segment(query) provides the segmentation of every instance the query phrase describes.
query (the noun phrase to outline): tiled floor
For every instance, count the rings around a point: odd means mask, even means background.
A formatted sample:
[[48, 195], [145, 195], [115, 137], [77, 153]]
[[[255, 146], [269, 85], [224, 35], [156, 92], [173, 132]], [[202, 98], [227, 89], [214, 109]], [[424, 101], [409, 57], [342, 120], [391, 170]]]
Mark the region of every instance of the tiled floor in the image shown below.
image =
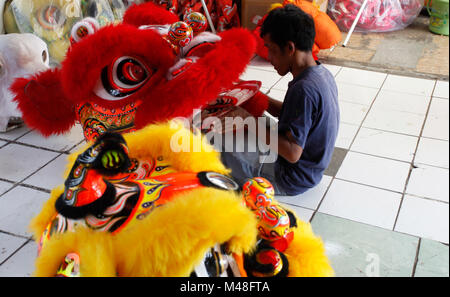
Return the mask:
[[[341, 113], [341, 123], [333, 162], [320, 184], [308, 192], [297, 197], [277, 197], [281, 202], [296, 212], [301, 219], [311, 221], [314, 230], [324, 241], [337, 276], [449, 276], [449, 160], [449, 86], [448, 82], [405, 77], [329, 65], [325, 65], [334, 75], [338, 84]], [[31, 274], [37, 249], [27, 229], [30, 219], [37, 213], [53, 187], [62, 184], [67, 155], [83, 142], [80, 128], [76, 127], [66, 135], [45, 139], [25, 127], [0, 136], [0, 276], [27, 276]], [[291, 76], [280, 77], [268, 63], [256, 57], [241, 78], [262, 80], [263, 90], [273, 97], [282, 100]]]

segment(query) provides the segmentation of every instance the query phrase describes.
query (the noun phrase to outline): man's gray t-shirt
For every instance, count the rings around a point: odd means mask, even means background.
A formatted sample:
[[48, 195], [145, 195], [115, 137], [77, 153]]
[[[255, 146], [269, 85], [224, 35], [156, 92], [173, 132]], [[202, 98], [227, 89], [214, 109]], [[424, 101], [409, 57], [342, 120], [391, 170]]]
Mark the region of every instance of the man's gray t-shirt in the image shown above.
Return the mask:
[[279, 118], [278, 129], [279, 133], [283, 135], [290, 131], [295, 142], [304, 149], [299, 161], [294, 164], [288, 162], [283, 157], [279, 156], [275, 165], [277, 176], [277, 181], [290, 196], [302, 193], [319, 183], [331, 160], [339, 128], [340, 115], [338, 103], [338, 90], [333, 75], [319, 62], [317, 66], [309, 67], [291, 81], [287, 91]]

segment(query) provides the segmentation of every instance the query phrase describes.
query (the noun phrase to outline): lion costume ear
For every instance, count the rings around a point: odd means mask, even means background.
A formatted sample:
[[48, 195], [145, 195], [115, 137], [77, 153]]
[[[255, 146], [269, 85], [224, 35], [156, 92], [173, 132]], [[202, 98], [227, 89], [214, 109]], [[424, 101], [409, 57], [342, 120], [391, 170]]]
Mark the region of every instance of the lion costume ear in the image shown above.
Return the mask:
[[17, 78], [10, 88], [15, 96], [14, 100], [16, 101], [23, 115], [23, 119], [28, 126], [36, 129], [45, 136], [49, 136], [53, 134], [60, 134], [69, 130], [75, 123], [75, 106], [71, 101], [67, 99], [62, 89], [60, 78], [60, 73], [58, 69], [51, 69], [40, 73], [30, 78]]
[[168, 11], [152, 2], [148, 2], [138, 5], [133, 5], [128, 8], [124, 15], [123, 19], [123, 23], [131, 25], [138, 27], [145, 25], [160, 25], [171, 24], [175, 22], [179, 21], [178, 16]]

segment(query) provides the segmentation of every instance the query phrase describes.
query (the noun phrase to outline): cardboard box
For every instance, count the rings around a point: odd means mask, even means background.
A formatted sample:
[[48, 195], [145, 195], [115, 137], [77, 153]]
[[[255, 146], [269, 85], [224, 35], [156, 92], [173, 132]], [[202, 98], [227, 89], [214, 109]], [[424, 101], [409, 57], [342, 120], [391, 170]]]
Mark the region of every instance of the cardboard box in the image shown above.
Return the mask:
[[[283, 0], [241, 0], [241, 23], [242, 27], [249, 28], [247, 29], [253, 30], [258, 22], [260, 18], [262, 18], [269, 10], [272, 4], [277, 3], [283, 3]], [[328, 0], [315, 0], [316, 4], [319, 6], [320, 10], [326, 13], [328, 4]], [[314, 0], [307, 0], [305, 1], [313, 2]]]
[[241, 26], [252, 30], [256, 27], [257, 21], [269, 12], [270, 6], [274, 3], [283, 3], [283, 0], [242, 0], [241, 5]]

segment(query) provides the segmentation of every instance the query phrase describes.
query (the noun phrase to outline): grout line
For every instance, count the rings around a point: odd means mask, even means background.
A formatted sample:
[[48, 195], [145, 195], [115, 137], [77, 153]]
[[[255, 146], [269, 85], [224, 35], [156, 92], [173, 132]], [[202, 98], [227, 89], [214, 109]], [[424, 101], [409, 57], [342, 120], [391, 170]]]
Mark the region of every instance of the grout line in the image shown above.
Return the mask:
[[[383, 231], [392, 232], [396, 234], [402, 234], [413, 238], [420, 239], [422, 238], [418, 235], [416, 235], [399, 231], [392, 230], [387, 228], [375, 225], [365, 222], [357, 221], [357, 220], [344, 217], [333, 214], [317, 211], [319, 213], [323, 215], [329, 216], [354, 223], [363, 225], [368, 227], [377, 228], [383, 230]], [[448, 244], [440, 242], [440, 241], [432, 239], [428, 239], [435, 242], [439, 242], [440, 243], [448, 246]]]
[[330, 182], [318, 204], [311, 217], [309, 221], [309, 222], [313, 222], [312, 221], [319, 209], [321, 205], [329, 190], [330, 189], [333, 182], [336, 178], [337, 177], [333, 176]]
[[[334, 76], [335, 79], [341, 71], [342, 71], [343, 67], [344, 66], [339, 66], [339, 69]], [[333, 64], [328, 64], [331, 65]], [[337, 82], [336, 83], [337, 85]]]
[[0, 233], [8, 235], [19, 238], [26, 239], [30, 239], [33, 237], [21, 235], [12, 233], [7, 231], [1, 230], [0, 229]]
[[419, 238], [418, 245], [417, 244], [416, 254], [415, 258], [412, 272], [411, 277], [414, 277], [415, 275], [416, 270], [418, 262], [419, 254], [420, 251], [422, 238]]
[[24, 136], [32, 132], [34, 130], [30, 130], [21, 135], [15, 138], [11, 139], [3, 138], [0, 136], [0, 140], [2, 140], [8, 142], [8, 143], [11, 142], [15, 141]]
[[12, 253], [7, 257], [4, 261], [0, 262], [0, 266], [4, 264], [5, 263], [17, 253], [18, 253], [20, 249], [21, 249], [25, 246], [30, 242], [33, 240], [31, 238], [27, 238], [29, 239], [24, 242], [26, 243], [24, 243]]
[[403, 194], [403, 192], [399, 191], [397, 191], [380, 187], [363, 183], [346, 179], [342, 178], [339, 178], [335, 177], [335, 179], [342, 181], [349, 182], [354, 184], [366, 186], [368, 187], [377, 189], [387, 191], [393, 193], [399, 194]]
[[[15, 183], [12, 187], [5, 192], [1, 194], [0, 193], [0, 198], [17, 187], [22, 185], [22, 183], [27, 179], [49, 164], [55, 160], [59, 157], [65, 153], [63, 153], [59, 152], [59, 155], [49, 161], [27, 176], [21, 180]], [[43, 189], [44, 191], [42, 192], [47, 192], [47, 190], [45, 189], [28, 185], [23, 185], [24, 186], [30, 188], [31, 188], [42, 191]], [[1, 181], [1, 177], [0, 179]]]
[[351, 150], [350, 149], [347, 151], [360, 154], [364, 155], [369, 156], [380, 158], [393, 161], [405, 163], [410, 164], [411, 162], [412, 161], [408, 161], [396, 159], [384, 156], [378, 155], [373, 154], [359, 151]]
[[404, 194], [412, 196], [426, 200], [443, 203], [444, 204], [449, 204], [449, 202], [443, 201], [438, 199], [421, 196], [416, 195], [393, 190], [380, 187], [372, 185], [366, 184], [359, 182], [346, 179], [342, 178], [339, 178], [335, 177], [334, 179], [351, 183], [377, 189], [386, 191], [397, 194], [404, 195]]
[[38, 187], [33, 185], [22, 183], [18, 184], [21, 186], [35, 190], [36, 190], [47, 193], [51, 193], [51, 190], [44, 188]]
[[[273, 89], [276, 84], [282, 80], [284, 76], [283, 76], [279, 78], [269, 89], [266, 94], [269, 94], [272, 89]], [[283, 91], [287, 92], [287, 90], [281, 90], [279, 91]], [[273, 90], [277, 90], [279, 89], [275, 89]]]
[[364, 117], [359, 125], [359, 127], [356, 132], [349, 146], [349, 150], [350, 150], [359, 132], [363, 126], [364, 121], [365, 121], [369, 114], [372, 109], [372, 108], [382, 89], [387, 79], [388, 75], [386, 75], [386, 76], [379, 88], [366, 113]]
[[68, 151], [66, 150], [60, 150], [52, 149], [31, 144], [17, 141], [12, 141], [9, 143], [14, 144], [21, 145], [23, 146], [30, 147], [47, 151], [58, 153], [64, 153]]
[[[411, 163], [407, 178], [404, 187], [403, 192], [398, 209], [393, 228], [392, 230], [395, 230], [396, 224], [397, 224], [401, 209], [406, 193], [406, 192], [408, 185], [412, 172], [415, 167], [414, 163], [419, 145], [421, 136], [428, 118], [429, 111], [432, 103], [432, 95], [430, 95], [431, 99], [429, 100], [427, 110], [422, 125], [419, 135], [419, 138], [416, 144], [416, 146]], [[435, 80], [435, 83], [432, 91], [431, 94], [433, 94], [435, 90], [437, 84], [437, 80]]]

